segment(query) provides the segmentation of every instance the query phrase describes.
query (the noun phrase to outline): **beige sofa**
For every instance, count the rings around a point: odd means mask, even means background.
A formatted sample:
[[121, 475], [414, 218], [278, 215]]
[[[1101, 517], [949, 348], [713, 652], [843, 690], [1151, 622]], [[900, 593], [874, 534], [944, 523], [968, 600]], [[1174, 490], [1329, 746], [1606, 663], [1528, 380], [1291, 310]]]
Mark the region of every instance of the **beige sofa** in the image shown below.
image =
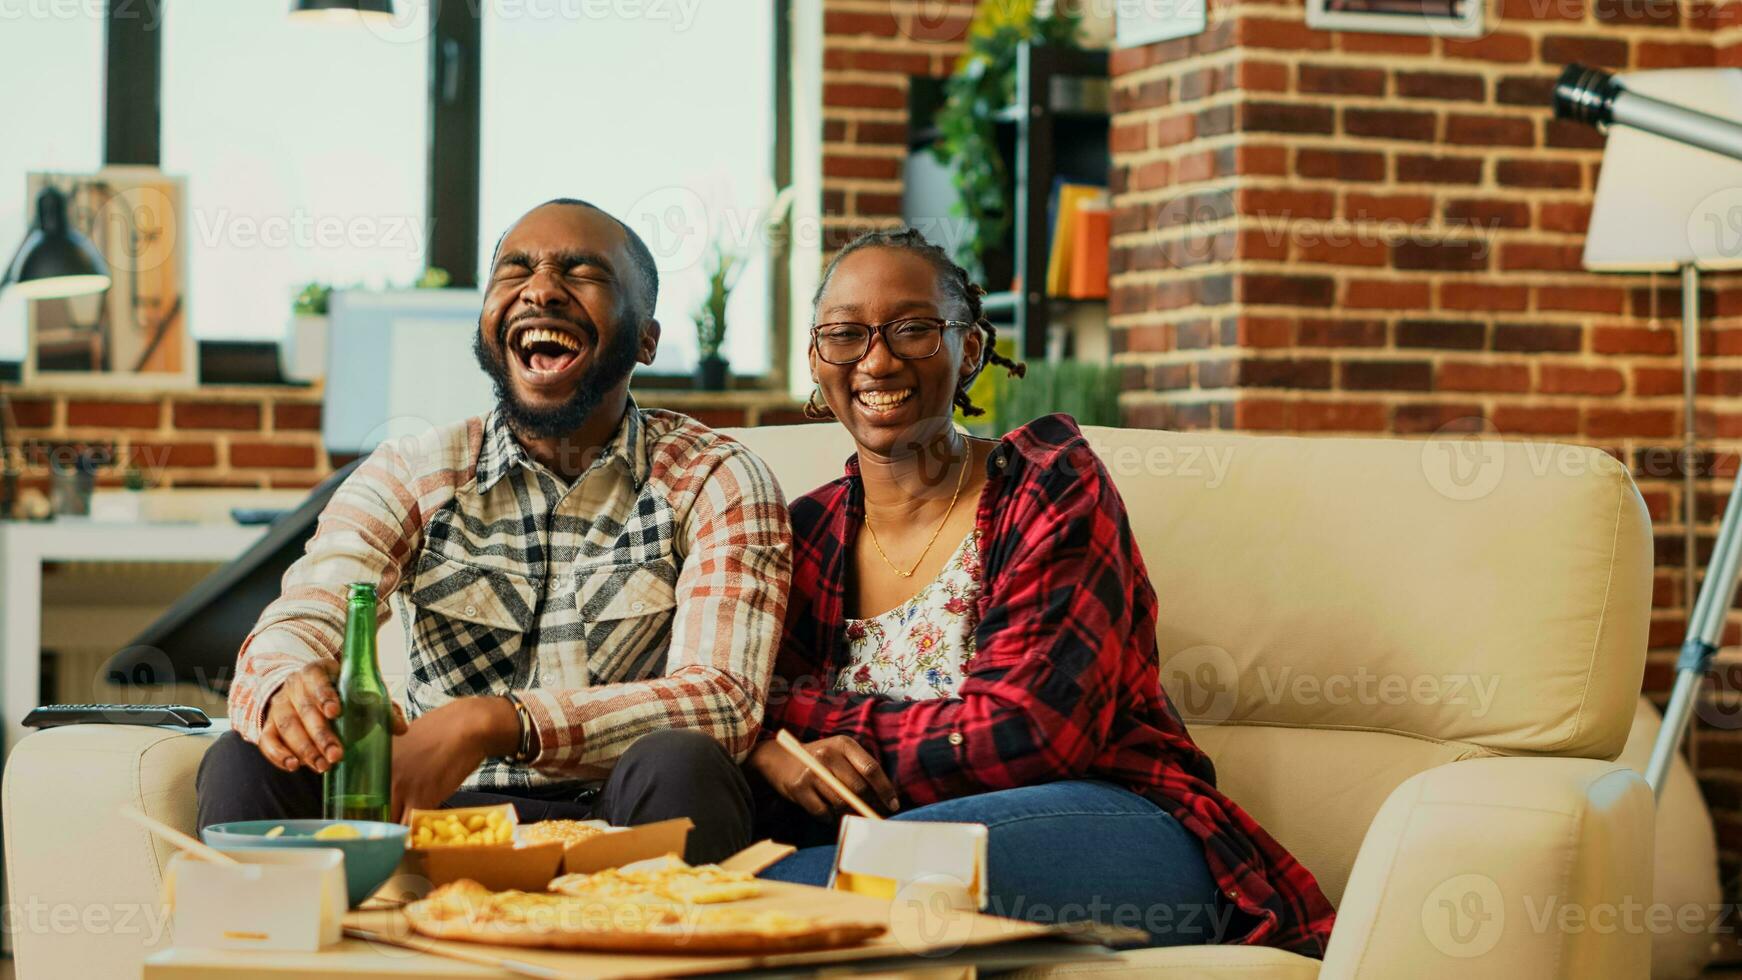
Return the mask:
[[[1651, 530], [1643, 503], [1623, 467], [1600, 451], [1524, 444], [1289, 439], [1098, 429], [1088, 434], [1117, 480], [1159, 596], [1164, 683], [1219, 770], [1221, 785], [1312, 869], [1341, 914], [1324, 963], [1268, 949], [1221, 947], [1139, 951], [1113, 965], [1059, 972], [1165, 977], [1390, 978], [1644, 978], [1655, 938], [1649, 928], [1627, 928], [1626, 911], [1653, 902], [1653, 798], [1636, 771], [1614, 762], [1632, 728], [1642, 672], [1651, 589]], [[192, 774], [208, 738], [155, 730], [84, 728], [29, 736], [5, 770], [5, 832], [10, 901], [48, 908], [155, 907], [165, 850], [113, 813], [124, 800], [192, 831]], [[44, 928], [14, 932], [21, 977], [129, 976], [150, 933]], [[772, 465], [790, 495], [837, 476], [849, 447], [837, 425], [737, 432]]]

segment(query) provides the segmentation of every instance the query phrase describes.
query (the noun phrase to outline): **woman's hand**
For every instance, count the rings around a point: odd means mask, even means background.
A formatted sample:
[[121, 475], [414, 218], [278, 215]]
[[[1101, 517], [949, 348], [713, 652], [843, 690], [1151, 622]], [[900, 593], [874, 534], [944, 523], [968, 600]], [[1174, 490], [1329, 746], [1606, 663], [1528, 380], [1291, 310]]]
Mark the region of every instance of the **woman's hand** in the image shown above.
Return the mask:
[[[756, 746], [746, 763], [758, 773], [781, 795], [800, 806], [813, 816], [822, 820], [852, 807], [787, 750], [772, 740]], [[807, 743], [804, 747], [849, 789], [875, 808], [894, 813], [899, 807], [898, 793], [876, 759], [849, 736], [834, 736]]]

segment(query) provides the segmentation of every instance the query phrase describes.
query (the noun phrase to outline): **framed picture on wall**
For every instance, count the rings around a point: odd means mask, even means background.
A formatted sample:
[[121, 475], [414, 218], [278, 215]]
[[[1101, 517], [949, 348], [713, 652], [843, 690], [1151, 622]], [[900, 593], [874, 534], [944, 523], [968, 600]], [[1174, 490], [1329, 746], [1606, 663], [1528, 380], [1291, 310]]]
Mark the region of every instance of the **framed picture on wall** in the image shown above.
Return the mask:
[[1483, 0], [1307, 0], [1306, 22], [1311, 29], [1463, 37], [1476, 37], [1483, 33], [1484, 15]]
[[32, 173], [27, 177], [26, 198], [33, 201], [45, 187], [52, 186], [66, 196], [68, 224], [88, 237], [110, 267], [111, 286], [103, 293], [29, 303], [24, 380], [27, 384], [128, 388], [192, 386], [195, 380], [195, 344], [189, 334], [186, 304], [185, 181], [148, 167], [110, 167], [93, 174]]

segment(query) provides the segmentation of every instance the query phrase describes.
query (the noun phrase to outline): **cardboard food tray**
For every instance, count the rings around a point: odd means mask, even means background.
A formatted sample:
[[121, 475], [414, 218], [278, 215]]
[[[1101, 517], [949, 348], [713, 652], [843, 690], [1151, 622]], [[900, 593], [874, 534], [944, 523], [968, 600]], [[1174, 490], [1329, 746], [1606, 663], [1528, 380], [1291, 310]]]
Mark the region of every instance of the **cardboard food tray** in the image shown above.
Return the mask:
[[570, 952], [429, 939], [412, 931], [401, 910], [353, 911], [344, 918], [347, 933], [358, 938], [417, 949], [439, 955], [446, 951], [476, 962], [480, 954], [502, 957], [504, 969], [514, 970], [517, 963], [559, 977], [638, 980], [642, 978], [690, 976], [765, 968], [800, 967], [894, 957], [942, 955], [964, 948], [1021, 941], [1056, 934], [1051, 927], [972, 913], [954, 913], [946, 921], [906, 922], [890, 902], [848, 892], [765, 880], [761, 896], [731, 904], [738, 908], [774, 909], [841, 920], [875, 922], [890, 928], [882, 937], [854, 947], [797, 953], [713, 956]]
[[[401, 871], [439, 886], [465, 877], [494, 890], [542, 891], [554, 877], [566, 873], [589, 873], [671, 853], [683, 854], [693, 823], [687, 817], [620, 829], [571, 845], [554, 842], [535, 844], [489, 844], [408, 848]], [[510, 803], [494, 806], [432, 811], [412, 810], [405, 816], [408, 824], [425, 815], [466, 817], [505, 809], [510, 827], [519, 827]]]

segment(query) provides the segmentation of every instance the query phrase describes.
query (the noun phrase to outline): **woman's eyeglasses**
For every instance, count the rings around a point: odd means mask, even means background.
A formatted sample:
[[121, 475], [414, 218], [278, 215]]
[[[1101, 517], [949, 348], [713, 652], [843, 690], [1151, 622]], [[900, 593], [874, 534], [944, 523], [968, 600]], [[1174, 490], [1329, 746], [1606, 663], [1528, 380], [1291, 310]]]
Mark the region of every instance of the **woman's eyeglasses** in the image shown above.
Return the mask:
[[826, 363], [842, 365], [855, 363], [869, 353], [875, 335], [881, 334], [887, 348], [896, 359], [917, 360], [931, 357], [941, 349], [944, 330], [952, 328], [970, 328], [974, 325], [966, 321], [926, 317], [906, 317], [874, 325], [852, 322], [834, 322], [815, 325], [812, 330], [813, 344], [817, 354]]

